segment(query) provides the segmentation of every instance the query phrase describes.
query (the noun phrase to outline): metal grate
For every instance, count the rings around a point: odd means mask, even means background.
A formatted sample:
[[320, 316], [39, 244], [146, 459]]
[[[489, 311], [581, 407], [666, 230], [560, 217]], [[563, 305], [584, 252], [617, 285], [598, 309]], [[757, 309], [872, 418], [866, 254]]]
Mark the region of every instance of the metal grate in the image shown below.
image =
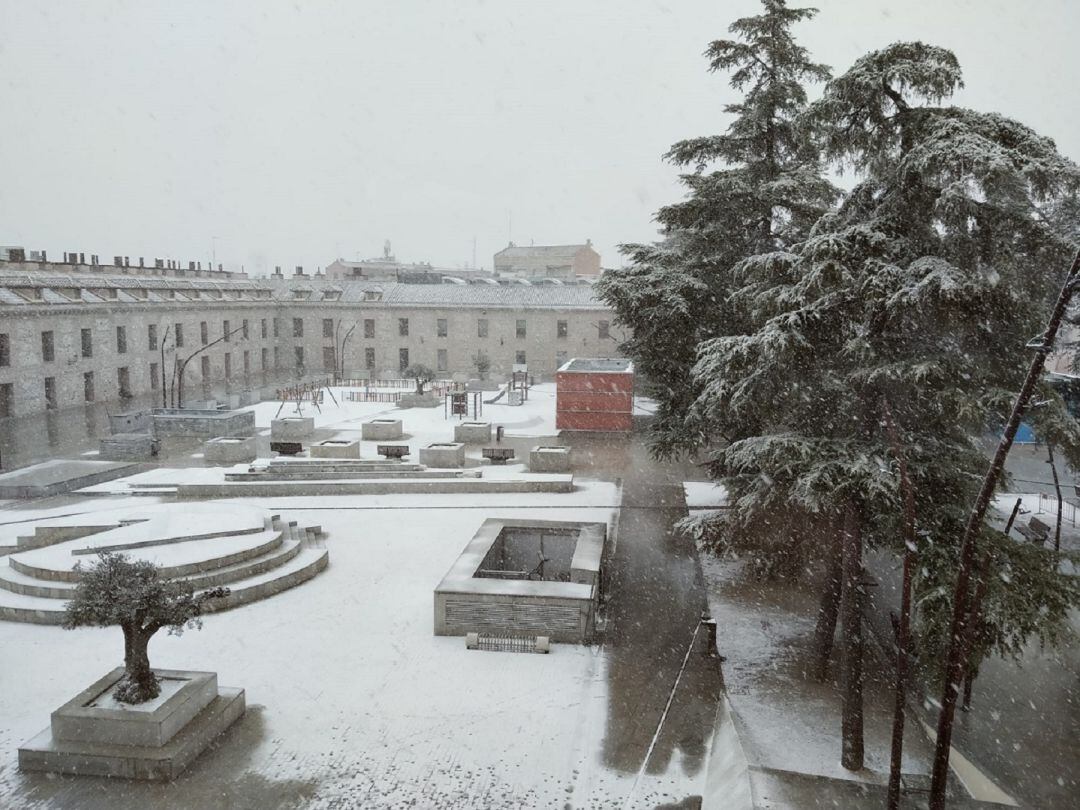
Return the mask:
[[548, 636], [527, 636], [469, 633], [466, 637], [466, 645], [468, 649], [487, 651], [527, 653], [550, 653], [550, 644]]

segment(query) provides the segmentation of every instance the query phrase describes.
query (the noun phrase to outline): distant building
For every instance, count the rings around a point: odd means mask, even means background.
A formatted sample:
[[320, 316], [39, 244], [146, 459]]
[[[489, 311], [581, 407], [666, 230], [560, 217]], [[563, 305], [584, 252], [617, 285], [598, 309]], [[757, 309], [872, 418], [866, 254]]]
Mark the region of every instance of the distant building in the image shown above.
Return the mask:
[[411, 263], [399, 262], [391, 251], [389, 240], [384, 247], [384, 253], [382, 257], [353, 261], [338, 258], [325, 268], [326, 279], [338, 281], [354, 280], [399, 282], [404, 283], [442, 283], [444, 279], [456, 279], [469, 280], [475, 278], [491, 278], [492, 272], [476, 269], [456, 269], [436, 267], [427, 262]]
[[494, 255], [494, 269], [497, 276], [529, 279], [544, 278], [563, 280], [575, 280], [579, 278], [597, 278], [600, 274], [600, 256], [593, 248], [590, 239], [585, 244], [565, 245], [536, 245], [519, 247], [512, 243]]

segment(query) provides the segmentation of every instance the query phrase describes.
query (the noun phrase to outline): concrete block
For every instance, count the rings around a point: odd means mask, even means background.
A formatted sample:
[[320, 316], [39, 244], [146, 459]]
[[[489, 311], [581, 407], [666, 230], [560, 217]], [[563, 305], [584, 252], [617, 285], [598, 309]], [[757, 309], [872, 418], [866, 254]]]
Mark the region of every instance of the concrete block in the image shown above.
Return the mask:
[[454, 425], [454, 441], [469, 444], [484, 444], [491, 442], [492, 426], [490, 422], [459, 422]]
[[376, 419], [361, 424], [362, 439], [372, 441], [384, 441], [400, 439], [403, 435], [402, 423], [401, 419]]
[[116, 461], [148, 461], [157, 453], [157, 443], [153, 435], [149, 433], [119, 433], [100, 439], [99, 444], [101, 458]]
[[153, 425], [152, 412], [148, 409], [138, 411], [110, 414], [108, 416], [111, 434], [134, 433], [147, 433], [152, 431]]
[[158, 437], [169, 436], [213, 438], [219, 436], [247, 436], [255, 432], [255, 419], [254, 412], [241, 410], [224, 410], [183, 408], [181, 409], [153, 409], [154, 431]]
[[465, 459], [465, 444], [456, 442], [454, 443], [434, 443], [426, 447], [420, 448], [419, 455], [419, 462], [425, 466], [438, 468], [463, 467]]
[[271, 441], [294, 442], [311, 436], [314, 432], [314, 417], [302, 417], [291, 416], [271, 420]]
[[508, 392], [507, 397], [507, 404], [513, 406], [519, 406], [524, 403], [523, 394], [520, 390], [513, 390]]
[[399, 408], [432, 408], [437, 407], [442, 404], [441, 398], [429, 393], [421, 395], [413, 393], [403, 393], [398, 402]]
[[309, 454], [311, 458], [335, 458], [356, 459], [360, 458], [360, 442], [356, 440], [344, 440], [338, 439], [324, 441], [313, 444], [309, 447]]
[[569, 447], [555, 446], [537, 446], [530, 449], [529, 468], [532, 473], [566, 473], [571, 471], [571, 452]]
[[230, 465], [253, 461], [257, 456], [257, 439], [253, 436], [247, 437], [216, 437], [207, 441], [203, 445], [204, 462], [209, 465]]

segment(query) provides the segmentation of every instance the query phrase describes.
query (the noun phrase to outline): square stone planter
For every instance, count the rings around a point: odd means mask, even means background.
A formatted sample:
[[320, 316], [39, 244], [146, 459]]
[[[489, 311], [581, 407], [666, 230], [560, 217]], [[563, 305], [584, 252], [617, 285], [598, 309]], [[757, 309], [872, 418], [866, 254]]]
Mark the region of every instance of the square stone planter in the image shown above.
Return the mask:
[[531, 472], [542, 473], [565, 473], [571, 471], [571, 452], [569, 447], [555, 446], [536, 446], [530, 450], [529, 467]]
[[208, 465], [230, 465], [253, 461], [257, 456], [257, 439], [253, 436], [248, 437], [217, 437], [209, 440], [203, 444], [204, 462]]
[[308, 438], [314, 433], [314, 417], [285, 417], [271, 420], [271, 441], [293, 442]]
[[400, 439], [403, 435], [402, 421], [398, 419], [376, 419], [362, 424], [361, 428], [363, 440], [384, 441]]
[[466, 422], [455, 423], [454, 430], [454, 441], [469, 444], [485, 444], [491, 441], [492, 426], [490, 422]]
[[360, 442], [356, 440], [335, 440], [331, 439], [310, 445], [309, 450], [309, 457], [314, 458], [343, 459], [360, 459]]
[[465, 447], [463, 443], [435, 443], [420, 449], [419, 454], [419, 460], [422, 465], [438, 468], [446, 468], [463, 467], [465, 459]]
[[438, 407], [441, 403], [441, 398], [429, 393], [418, 395], [414, 393], [403, 393], [400, 397], [397, 405], [401, 408], [431, 408]]
[[243, 689], [218, 688], [216, 673], [169, 670], [154, 670], [161, 681], [162, 693], [152, 701], [136, 705], [119, 704], [112, 698], [112, 691], [125, 672], [118, 667], [51, 714], [51, 725], [19, 749], [19, 767], [23, 770], [155, 780], [174, 779], [217, 737], [245, 712], [245, 698]]

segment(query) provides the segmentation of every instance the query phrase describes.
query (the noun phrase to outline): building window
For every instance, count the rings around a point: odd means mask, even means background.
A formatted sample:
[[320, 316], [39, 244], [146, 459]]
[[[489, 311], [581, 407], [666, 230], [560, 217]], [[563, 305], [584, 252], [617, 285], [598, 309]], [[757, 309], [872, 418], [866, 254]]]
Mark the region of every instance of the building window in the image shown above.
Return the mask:
[[226, 342], [230, 342], [231, 338], [230, 321], [228, 320], [223, 320], [223, 337]]
[[10, 339], [8, 333], [0, 333], [0, 367], [6, 367], [10, 365]]
[[83, 358], [92, 358], [92, 334], [90, 328], [81, 328], [81, 352]]
[[557, 338], [564, 338], [564, 339], [568, 337], [568, 322], [565, 320], [557, 320]]
[[118, 396], [122, 399], [126, 399], [131, 397], [129, 368], [125, 367], [121, 367], [117, 369], [117, 378]]
[[526, 338], [527, 330], [526, 324], [526, 320], [522, 319], [518, 319], [516, 322], [516, 336], [518, 339], [522, 339]]
[[365, 368], [371, 370], [375, 369], [375, 350], [372, 346], [365, 348]]
[[280, 368], [281, 364], [281, 351], [279, 346], [274, 346], [274, 369], [276, 370]]
[[150, 386], [152, 390], [159, 390], [159, 363], [151, 363], [149, 371], [150, 377]]
[[260, 333], [261, 339], [266, 339], [268, 336], [267, 321], [266, 317], [260, 320]]
[[204, 346], [208, 344], [208, 325], [206, 321], [200, 322], [200, 334], [201, 342]]
[[332, 318], [324, 318], [322, 321], [323, 338], [332, 338], [334, 335], [334, 323]]
[[[55, 352], [54, 335], [53, 331], [49, 330], [41, 332], [41, 346], [42, 360], [45, 362], [52, 362], [55, 358]], [[7, 336], [3, 336], [0, 340], [1, 343]]]
[[399, 336], [409, 336], [409, 318], [398, 318], [399, 326]]
[[444, 338], [448, 336], [448, 323], [446, 318], [437, 319], [437, 337]]
[[335, 353], [335, 346], [323, 346], [323, 362], [324, 372], [333, 373], [336, 371]]
[[57, 403], [55, 377], [46, 377], [44, 380], [44, 387], [46, 410], [57, 410]]
[[242, 338], [245, 340], [249, 339], [249, 323], [247, 319], [242, 319]]
[[227, 381], [231, 378], [231, 354], [227, 352], [224, 355], [224, 376]]
[[303, 347], [297, 345], [294, 349], [294, 365], [297, 372], [302, 373], [304, 366], [304, 352]]
[[0, 418], [5, 418], [13, 415], [14, 404], [13, 383], [0, 383]]
[[600, 320], [598, 323], [598, 335], [599, 339], [610, 339], [610, 324], [608, 320]]
[[211, 372], [211, 367], [210, 358], [204, 355], [201, 359], [201, 367], [202, 383], [204, 390], [208, 388], [210, 382]]
[[148, 351], [154, 351], [158, 349], [157, 324], [150, 324], [148, 327]]
[[243, 372], [246, 379], [250, 374], [250, 351], [246, 350], [243, 353]]
[[477, 324], [477, 337], [484, 338], [488, 337], [488, 319], [478, 319]]
[[267, 372], [269, 365], [269, 350], [265, 347], [261, 349], [261, 372]]
[[437, 371], [444, 372], [448, 370], [448, 366], [447, 349], [437, 349]]
[[515, 352], [515, 364], [520, 365], [526, 365], [526, 352], [519, 350]]
[[127, 348], [126, 339], [126, 327], [119, 324], [116, 328], [116, 351], [120, 354], [126, 353]]
[[183, 325], [177, 322], [174, 326], [174, 345], [178, 348], [184, 346], [183, 329]]
[[302, 338], [304, 334], [303, 319], [301, 318], [293, 318], [293, 334], [294, 338]]
[[403, 372], [409, 365], [409, 352], [408, 348], [399, 348], [399, 370]]
[[280, 325], [279, 318], [275, 317], [272, 320], [273, 332], [273, 336], [275, 339], [279, 337]]
[[83, 374], [84, 382], [84, 402], [93, 402], [95, 394], [94, 389], [94, 372], [90, 371]]
[[375, 336], [375, 323], [374, 319], [364, 319], [363, 325], [364, 331], [364, 339], [373, 339]]

